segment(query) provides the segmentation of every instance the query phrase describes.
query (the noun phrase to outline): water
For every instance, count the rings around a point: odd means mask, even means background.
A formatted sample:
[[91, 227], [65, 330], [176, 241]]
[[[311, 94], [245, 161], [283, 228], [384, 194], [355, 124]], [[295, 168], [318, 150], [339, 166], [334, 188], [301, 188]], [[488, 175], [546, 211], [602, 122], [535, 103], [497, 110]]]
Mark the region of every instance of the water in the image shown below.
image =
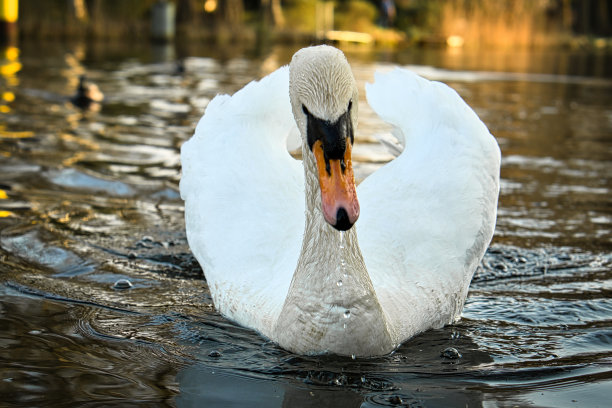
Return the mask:
[[[364, 82], [372, 79], [373, 69], [389, 69], [395, 61], [450, 84], [469, 102], [497, 137], [503, 151], [502, 180], [498, 225], [494, 241], [472, 283], [461, 321], [456, 324], [415, 337], [389, 356], [370, 359], [296, 356], [219, 316], [213, 308], [205, 280], [185, 241], [182, 203], [177, 193], [180, 176], [179, 147], [191, 134], [206, 104], [217, 92], [229, 92], [289, 61], [294, 48], [276, 47], [261, 54], [212, 48], [179, 50], [138, 47], [74, 46], [23, 44], [18, 57], [11, 51], [2, 63], [0, 118], [0, 396], [5, 406], [123, 405], [128, 404], [193, 406], [364, 406], [606, 406], [612, 389], [612, 201], [610, 192], [612, 115], [612, 75], [609, 55], [549, 51], [508, 53], [448, 52], [444, 50], [414, 50], [398, 53], [346, 50], [363, 94]], [[361, 104], [359, 134], [354, 151], [356, 178], [362, 179], [392, 157], [375, 136], [389, 131]], [[67, 102], [84, 72], [107, 95], [100, 111], [81, 112]], [[185, 73], [178, 70], [172, 51], [184, 55]], [[462, 357], [448, 353], [452, 346]]]

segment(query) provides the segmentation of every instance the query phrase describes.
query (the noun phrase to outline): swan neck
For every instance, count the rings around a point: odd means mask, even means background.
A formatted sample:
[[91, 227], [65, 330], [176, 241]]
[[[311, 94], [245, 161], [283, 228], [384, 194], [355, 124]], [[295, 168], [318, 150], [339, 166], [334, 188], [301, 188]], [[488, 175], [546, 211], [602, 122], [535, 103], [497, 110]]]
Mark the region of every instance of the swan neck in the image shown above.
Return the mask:
[[276, 329], [276, 336], [281, 346], [295, 352], [305, 354], [331, 352], [344, 355], [367, 356], [386, 354], [394, 349], [387, 327], [387, 322], [368, 274], [357, 240], [356, 225], [343, 233], [335, 229], [325, 221], [321, 208], [321, 202], [315, 163], [311, 152], [304, 149], [305, 186], [306, 198], [306, 221], [301, 253]]

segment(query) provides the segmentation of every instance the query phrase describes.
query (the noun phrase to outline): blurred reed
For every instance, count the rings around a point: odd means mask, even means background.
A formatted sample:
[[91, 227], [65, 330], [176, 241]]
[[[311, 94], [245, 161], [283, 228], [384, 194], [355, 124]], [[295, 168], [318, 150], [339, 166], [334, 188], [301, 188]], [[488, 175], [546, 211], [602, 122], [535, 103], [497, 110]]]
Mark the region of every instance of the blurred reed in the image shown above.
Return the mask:
[[564, 41], [564, 37], [568, 36], [567, 18], [564, 14], [572, 11], [563, 7], [558, 8], [556, 3], [545, 0], [516, 0], [510, 1], [488, 0], [448, 0], [440, 3], [439, 14], [439, 27], [440, 33], [444, 38], [459, 37], [468, 45], [500, 46], [504, 47], [519, 46], [537, 46], [556, 45]]

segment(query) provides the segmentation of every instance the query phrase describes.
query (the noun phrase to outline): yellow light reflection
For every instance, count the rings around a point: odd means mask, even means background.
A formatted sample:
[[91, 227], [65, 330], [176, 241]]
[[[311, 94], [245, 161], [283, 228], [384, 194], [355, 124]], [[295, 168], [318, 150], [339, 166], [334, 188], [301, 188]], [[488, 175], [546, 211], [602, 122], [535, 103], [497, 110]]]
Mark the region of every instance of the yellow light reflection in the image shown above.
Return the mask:
[[205, 12], [209, 13], [213, 13], [217, 8], [217, 0], [206, 0], [204, 3], [204, 8]]
[[459, 48], [464, 46], [465, 42], [464, 38], [462, 36], [458, 35], [452, 35], [447, 38], [447, 46], [453, 48]]
[[20, 52], [18, 48], [13, 46], [8, 47], [4, 48], [0, 51], [0, 75], [4, 77], [9, 85], [16, 86], [20, 83], [16, 75], [22, 68], [22, 64], [18, 60]]
[[62, 163], [65, 166], [71, 166], [76, 163], [77, 163], [83, 159], [87, 155], [83, 152], [77, 152], [72, 156], [63, 160]]
[[78, 144], [89, 148], [93, 150], [99, 150], [99, 144], [95, 142], [73, 135], [66, 133], [61, 133], [60, 136], [63, 141], [67, 142], [71, 142], [78, 143]]
[[[14, 216], [14, 213], [10, 212], [12, 211], [0, 210], [0, 218], [4, 218], [12, 216]], [[5, 190], [0, 189], [0, 200], [3, 199], [8, 199], [8, 196]]]
[[20, 53], [19, 48], [12, 46], [6, 48], [4, 52], [6, 60], [15, 61], [18, 59]]
[[[8, 131], [1, 129], [0, 130], [0, 138], [3, 139], [14, 139], [25, 138], [29, 138], [34, 136], [34, 133], [30, 131]], [[1, 111], [1, 106], [0, 109]]]
[[15, 99], [15, 94], [12, 92], [8, 91], [2, 93], [2, 99], [3, 99], [8, 102], [13, 102]]
[[18, 11], [19, 9], [18, 4], [18, 0], [5, 0], [0, 3], [1, 7], [0, 8], [0, 20], [13, 23], [17, 21], [18, 17]]
[[10, 62], [2, 64], [0, 67], [0, 75], [7, 77], [13, 76], [15, 74], [20, 71], [22, 67], [21, 63], [14, 61], [15, 62]]

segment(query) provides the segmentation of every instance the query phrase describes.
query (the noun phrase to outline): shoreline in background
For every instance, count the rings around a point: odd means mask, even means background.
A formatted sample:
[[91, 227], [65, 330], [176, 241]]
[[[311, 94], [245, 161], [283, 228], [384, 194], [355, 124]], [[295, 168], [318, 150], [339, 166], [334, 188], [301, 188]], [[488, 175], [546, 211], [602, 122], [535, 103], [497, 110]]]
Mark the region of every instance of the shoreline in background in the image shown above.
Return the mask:
[[[573, 49], [612, 50], [612, 27], [604, 15], [612, 13], [612, 3], [607, 10], [591, 9], [581, 8], [568, 2], [533, 2], [529, 1], [501, 2], [490, 0], [415, 1], [395, 0], [397, 10], [391, 22], [385, 22], [374, 0], [359, 0], [347, 2], [333, 2], [288, 0], [282, 2], [273, 0], [266, 3], [278, 6], [274, 12], [248, 1], [236, 0], [217, 1], [209, 0], [203, 4], [214, 3], [216, 8], [206, 11], [197, 0], [177, 0], [166, 3], [173, 5], [174, 38], [167, 41], [183, 42], [192, 41], [209, 41], [219, 45], [234, 45], [238, 43], [263, 44], [276, 43], [293, 44], [354, 42], [364, 46], [406, 47], [521, 48], [563, 47]], [[31, 0], [20, 0], [18, 28], [20, 40], [42, 40], [65, 41], [74, 39], [97, 40], [142, 41], [151, 38], [152, 9], [160, 3], [155, 0], [131, 0], [129, 4], [116, 0], [60, 0], [48, 0], [43, 3]], [[598, 2], [607, 6], [608, 1]]]

